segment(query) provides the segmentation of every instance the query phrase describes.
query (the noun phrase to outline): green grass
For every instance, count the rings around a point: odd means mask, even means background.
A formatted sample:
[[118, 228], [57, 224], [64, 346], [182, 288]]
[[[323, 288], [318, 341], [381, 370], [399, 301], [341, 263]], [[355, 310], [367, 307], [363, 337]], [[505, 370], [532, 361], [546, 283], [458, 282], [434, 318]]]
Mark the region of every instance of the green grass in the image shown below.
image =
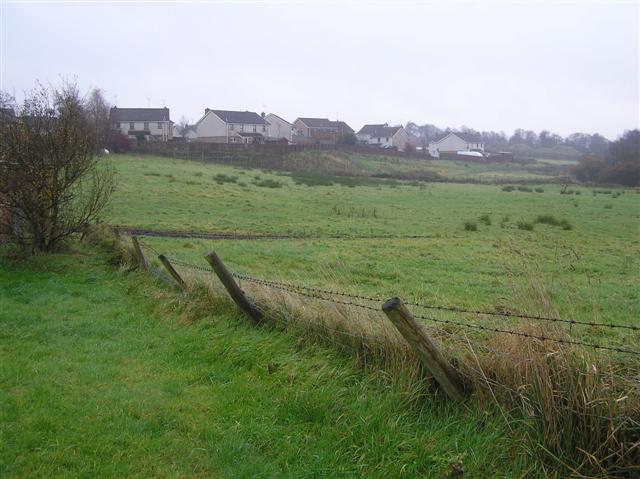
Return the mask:
[[[578, 199], [573, 195], [561, 195], [561, 185], [545, 185], [543, 192], [502, 191], [502, 186], [440, 183], [420, 183], [374, 179], [376, 184], [341, 184], [341, 180], [319, 181], [299, 182], [300, 177], [259, 171], [260, 180], [272, 179], [283, 184], [281, 188], [263, 188], [249, 183], [244, 186], [204, 181], [219, 174], [252, 178], [257, 173], [225, 166], [166, 159], [114, 156], [112, 160], [119, 173], [119, 184], [110, 215], [111, 223], [170, 230], [225, 231], [322, 235], [426, 235], [427, 239], [365, 240], [217, 241], [147, 238], [148, 243], [179, 258], [200, 263], [205, 252], [214, 248], [233, 269], [264, 277], [385, 296], [395, 295], [441, 304], [490, 309], [502, 308], [590, 320], [632, 323], [640, 316], [640, 245], [639, 226], [640, 196], [631, 191], [612, 200], [610, 195], [591, 195], [589, 190], [573, 185], [572, 190], [586, 192]], [[532, 231], [519, 229], [518, 224], [533, 224], [539, 215], [552, 215], [571, 224], [572, 230], [538, 224]], [[486, 216], [503, 219], [490, 225], [480, 224], [477, 231], [464, 231], [464, 222]], [[185, 184], [196, 172], [204, 172], [201, 186]], [[573, 331], [576, 335], [599, 336], [602, 331]], [[165, 175], [173, 175], [177, 182], [169, 184]], [[371, 214], [336, 214], [336, 212], [367, 212]], [[162, 176], [144, 176], [149, 171], [159, 172]], [[614, 200], [615, 208], [606, 208]]]
[[401, 382], [390, 383], [385, 374], [355, 369], [350, 361], [322, 347], [302, 344], [295, 338], [267, 328], [252, 328], [225, 302], [193, 321], [181, 293], [171, 293], [144, 275], [114, 271], [94, 250], [38, 257], [19, 263], [0, 260], [0, 439], [0, 474], [4, 477], [414, 477], [446, 478], [453, 463], [462, 464], [468, 477], [539, 477], [539, 469], [497, 414], [447, 405], [443, 400], [413, 402]]

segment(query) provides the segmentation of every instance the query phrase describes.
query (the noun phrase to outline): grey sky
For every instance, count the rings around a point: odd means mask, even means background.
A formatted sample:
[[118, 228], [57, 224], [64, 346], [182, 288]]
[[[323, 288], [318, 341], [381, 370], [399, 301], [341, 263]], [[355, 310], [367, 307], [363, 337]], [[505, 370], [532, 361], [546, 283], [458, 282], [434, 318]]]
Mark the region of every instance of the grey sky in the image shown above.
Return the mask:
[[95, 85], [106, 90], [108, 99], [122, 107], [167, 105], [175, 122], [183, 115], [196, 122], [206, 107], [274, 112], [291, 121], [300, 116], [337, 117], [357, 128], [368, 122], [411, 122], [510, 131], [518, 127], [539, 131], [545, 127], [564, 135], [575, 131], [600, 132], [611, 138], [639, 125], [639, 3], [423, 3], [294, 3], [188, 4], [168, 3], [108, 4], [4, 3], [2, 7], [2, 89], [17, 94], [32, 87], [35, 79], [54, 84], [61, 77], [76, 78], [83, 91]]

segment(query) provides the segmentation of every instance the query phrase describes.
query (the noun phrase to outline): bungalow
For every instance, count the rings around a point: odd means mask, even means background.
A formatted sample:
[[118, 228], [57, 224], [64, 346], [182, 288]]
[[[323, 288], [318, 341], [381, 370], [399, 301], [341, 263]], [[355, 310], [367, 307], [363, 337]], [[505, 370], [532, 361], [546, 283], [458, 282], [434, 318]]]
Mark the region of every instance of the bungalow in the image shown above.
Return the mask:
[[485, 144], [479, 136], [466, 133], [448, 132], [428, 144], [429, 153], [433, 157], [439, 157], [441, 153], [455, 153], [461, 151], [469, 151], [484, 152]]
[[406, 149], [409, 144], [409, 135], [402, 126], [391, 127], [386, 124], [375, 124], [365, 125], [356, 135], [359, 141], [364, 144], [377, 146], [385, 148], [393, 147], [402, 151]]
[[270, 141], [283, 141], [283, 137], [290, 144], [293, 140], [293, 132], [294, 128], [293, 125], [282, 118], [272, 113], [269, 113], [264, 117], [268, 123], [268, 136]]
[[334, 121], [324, 118], [298, 118], [294, 123], [294, 141], [298, 143], [311, 143], [336, 144], [346, 135], [353, 135], [355, 132], [349, 125], [342, 121]]
[[216, 143], [242, 143], [246, 144], [253, 143], [263, 143], [268, 135], [267, 129], [268, 123], [262, 116], [254, 112], [246, 111], [239, 111], [217, 110], [206, 108], [204, 115], [195, 125], [197, 141]]
[[170, 112], [168, 108], [123, 108], [113, 107], [110, 111], [110, 123], [113, 129], [120, 131], [120, 133], [131, 138], [136, 138], [142, 136], [148, 140], [167, 141], [172, 139], [172, 123], [170, 119]]

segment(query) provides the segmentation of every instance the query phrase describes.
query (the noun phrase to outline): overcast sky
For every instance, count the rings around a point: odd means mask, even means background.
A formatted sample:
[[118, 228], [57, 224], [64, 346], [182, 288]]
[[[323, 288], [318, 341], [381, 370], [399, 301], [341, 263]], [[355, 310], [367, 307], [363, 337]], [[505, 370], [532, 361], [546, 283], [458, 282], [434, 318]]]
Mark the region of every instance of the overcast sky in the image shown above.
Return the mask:
[[639, 41], [639, 2], [617, 3], [429, 3], [401, 2], [369, 3], [159, 3], [6, 3], [2, 4], [1, 88], [19, 97], [39, 79], [46, 84], [75, 77], [83, 92], [96, 85], [105, 90], [108, 100], [122, 107], [169, 106], [174, 122], [184, 115], [195, 123], [207, 108], [274, 112], [292, 122], [297, 116], [339, 118], [358, 130], [364, 123], [432, 123], [441, 127], [466, 125], [480, 130], [549, 129], [564, 135], [574, 132], [600, 132], [611, 138], [639, 125]]

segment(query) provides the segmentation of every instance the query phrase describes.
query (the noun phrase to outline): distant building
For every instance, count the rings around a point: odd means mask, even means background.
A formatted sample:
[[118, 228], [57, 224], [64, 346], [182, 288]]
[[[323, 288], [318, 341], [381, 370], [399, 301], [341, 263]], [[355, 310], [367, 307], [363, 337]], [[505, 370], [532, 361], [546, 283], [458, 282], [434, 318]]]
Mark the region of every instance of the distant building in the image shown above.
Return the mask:
[[246, 144], [253, 143], [263, 143], [268, 135], [267, 129], [268, 125], [267, 121], [260, 115], [254, 112], [246, 111], [239, 111], [217, 110], [206, 108], [204, 116], [195, 124], [197, 141], [216, 143], [231, 143], [229, 144], [242, 143]]
[[348, 135], [353, 135], [355, 132], [349, 125], [342, 121], [334, 121], [324, 118], [298, 118], [294, 123], [294, 142], [299, 143], [336, 144], [344, 137]]
[[172, 125], [169, 108], [126, 108], [112, 107], [110, 113], [110, 121], [112, 128], [121, 132], [122, 134], [132, 138], [143, 136], [148, 140], [165, 141], [171, 140], [173, 136]]
[[402, 152], [406, 149], [410, 142], [409, 136], [404, 127], [400, 126], [391, 127], [386, 124], [375, 124], [365, 125], [356, 135], [360, 143], [368, 145], [377, 146], [385, 148], [396, 148]]
[[428, 147], [430, 155], [433, 157], [440, 157], [440, 153], [455, 153], [461, 151], [474, 151], [484, 153], [485, 144], [479, 136], [455, 132], [450, 132], [442, 135], [440, 137], [429, 143]]
[[286, 139], [289, 144], [293, 141], [293, 134], [294, 126], [282, 118], [272, 113], [269, 113], [264, 117], [268, 124], [267, 131], [268, 129], [268, 141], [279, 141], [282, 139]]

